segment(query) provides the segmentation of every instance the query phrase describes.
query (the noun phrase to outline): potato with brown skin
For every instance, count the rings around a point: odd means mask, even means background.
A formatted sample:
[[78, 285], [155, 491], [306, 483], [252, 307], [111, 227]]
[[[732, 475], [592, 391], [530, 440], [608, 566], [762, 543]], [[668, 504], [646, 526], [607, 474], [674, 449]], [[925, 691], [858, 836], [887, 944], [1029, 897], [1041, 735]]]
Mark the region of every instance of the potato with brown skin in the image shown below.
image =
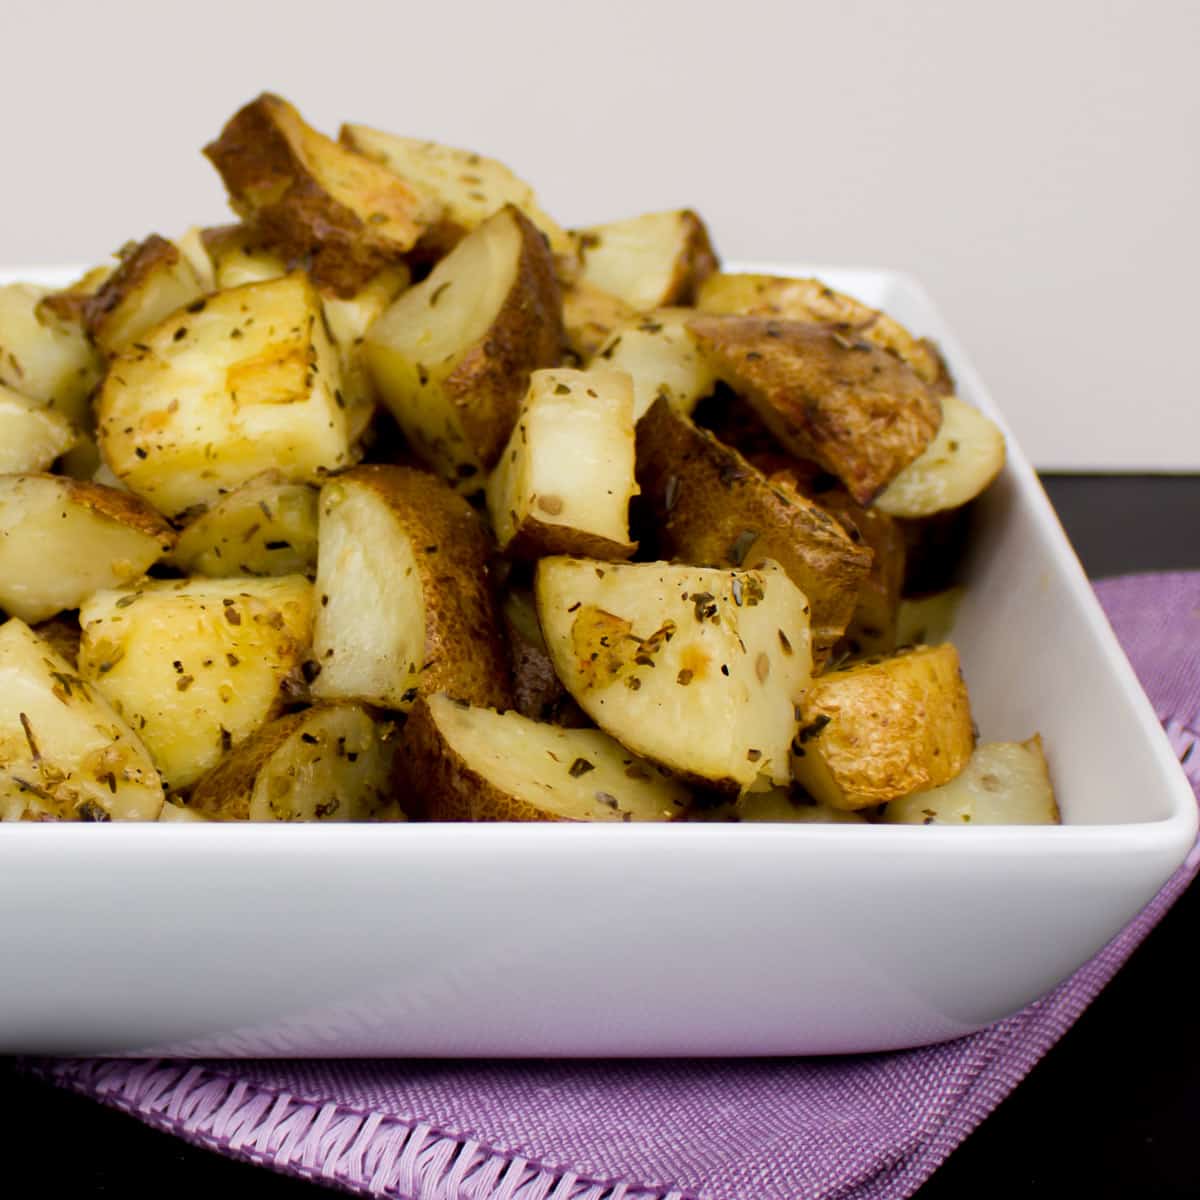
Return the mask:
[[830, 671], [814, 680], [801, 705], [801, 725], [793, 745], [793, 776], [818, 802], [853, 812], [949, 782], [964, 769], [974, 749], [975, 735], [968, 696], [955, 647], [947, 644], [936, 647], [918, 647], [881, 659], [870, 659]]
[[494, 465], [512, 431], [533, 370], [558, 365], [563, 351], [562, 305], [550, 252], [537, 228], [516, 208], [508, 205], [461, 241], [420, 284], [403, 293], [371, 327], [364, 342], [367, 362], [382, 399], [396, 419], [414, 451], [445, 478], [472, 492], [483, 485], [483, 474]]
[[578, 278], [617, 297], [639, 312], [667, 306], [689, 304], [698, 286], [719, 267], [718, 260], [704, 222], [692, 209], [650, 213], [573, 232], [578, 249]]
[[442, 694], [421, 699], [407, 718], [397, 759], [397, 801], [431, 819], [453, 821], [667, 821], [682, 819], [691, 800], [687, 789], [667, 773], [637, 757], [598, 729], [568, 729], [534, 722], [518, 713], [472, 707]]
[[85, 326], [94, 343], [110, 358], [169, 315], [199, 300], [205, 293], [205, 288], [189, 261], [173, 243], [155, 233], [140, 242], [131, 244], [122, 250], [118, 267], [87, 300], [83, 309]]
[[230, 752], [191, 789], [186, 810], [207, 819], [229, 821], [404, 821], [405, 815], [391, 799], [396, 730], [392, 722], [376, 721], [360, 704], [317, 706], [277, 718]]
[[637, 434], [638, 480], [652, 513], [662, 555], [698, 565], [750, 568], [769, 558], [777, 561], [809, 601], [814, 665], [821, 666], [846, 630], [871, 564], [871, 552], [853, 540], [837, 520], [795, 490], [774, 486], [737, 452], [675, 410], [666, 399], [658, 399], [639, 424]]
[[137, 579], [175, 545], [175, 532], [159, 514], [132, 494], [102, 485], [48, 474], [0, 475], [0, 609], [33, 623], [77, 607], [96, 590], [115, 587]]
[[697, 308], [707, 313], [770, 317], [828, 325], [842, 332], [868, 341], [895, 354], [908, 364], [925, 383], [945, 391], [954, 390], [947, 367], [936, 346], [926, 339], [919, 339], [888, 315], [828, 286], [818, 279], [751, 274], [717, 273], [706, 279], [699, 288], [695, 303]]
[[401, 711], [410, 707], [419, 695], [441, 691], [477, 704], [506, 708], [512, 704], [508, 657], [493, 591], [490, 537], [472, 506], [436, 477], [412, 468], [375, 465], [356, 468], [327, 483], [321, 493], [314, 659], [320, 671], [312, 686], [313, 695], [326, 700], [358, 700]]
[[289, 263], [307, 261], [313, 281], [350, 296], [382, 268], [406, 255], [441, 215], [441, 206], [377, 163], [350, 150], [308, 126], [291, 103], [266, 92], [240, 110], [204, 152], [222, 175], [233, 206]]
[[931, 443], [941, 421], [940, 397], [899, 359], [869, 342], [819, 325], [761, 317], [701, 316], [689, 322], [689, 330], [719, 376], [748, 401], [782, 446], [794, 456], [812, 461], [840, 479], [857, 503], [868, 504]]
[[442, 207], [444, 216], [430, 236], [447, 249], [508, 203], [518, 208], [542, 231], [554, 253], [571, 253], [572, 246], [568, 233], [542, 210], [531, 187], [500, 162], [475, 152], [421, 139], [398, 136], [358, 124], [344, 124], [338, 137], [342, 144], [387, 168]]
[[623, 372], [557, 368], [535, 371], [512, 434], [486, 487], [487, 508], [501, 550], [514, 557], [535, 558], [554, 553], [567, 553], [608, 560], [628, 559], [638, 546], [629, 536], [629, 503], [637, 491], [635, 468], [634, 397], [632, 378]]
[[854, 542], [870, 550], [872, 555], [870, 570], [860, 584], [853, 615], [834, 657], [848, 653], [853, 656], [889, 653], [897, 648], [897, 623], [906, 563], [906, 538], [898, 523], [885, 513], [858, 504], [826, 475], [814, 475], [811, 465], [776, 454], [755, 456], [751, 461], [763, 471], [771, 484], [785, 491], [799, 492], [837, 519]]

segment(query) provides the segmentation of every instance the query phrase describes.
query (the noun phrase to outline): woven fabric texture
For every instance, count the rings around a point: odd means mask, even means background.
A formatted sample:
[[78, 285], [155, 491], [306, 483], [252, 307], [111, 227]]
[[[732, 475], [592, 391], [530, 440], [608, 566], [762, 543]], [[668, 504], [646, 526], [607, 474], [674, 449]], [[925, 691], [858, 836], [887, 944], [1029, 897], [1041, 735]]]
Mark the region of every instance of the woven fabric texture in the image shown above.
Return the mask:
[[[613, 1062], [215, 1061], [208, 1062], [69, 1060], [42, 1063], [37, 1068], [58, 1083], [135, 1114], [147, 1123], [221, 1152], [363, 1194], [426, 1200], [893, 1200], [910, 1195], [1066, 1031], [1186, 887], [1200, 865], [1195, 852], [1138, 919], [1070, 979], [1024, 1011], [977, 1034], [938, 1046], [890, 1054], [809, 1060]], [[1130, 577], [1099, 584], [1098, 593], [1198, 794], [1200, 782], [1200, 578], [1200, 573]]]

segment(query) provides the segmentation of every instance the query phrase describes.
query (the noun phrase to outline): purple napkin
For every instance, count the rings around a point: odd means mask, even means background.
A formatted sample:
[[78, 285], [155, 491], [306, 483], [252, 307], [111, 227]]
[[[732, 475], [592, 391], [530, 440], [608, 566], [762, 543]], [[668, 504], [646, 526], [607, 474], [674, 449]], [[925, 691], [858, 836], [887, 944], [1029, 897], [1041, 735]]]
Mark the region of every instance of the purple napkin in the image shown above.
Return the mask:
[[[631, 1062], [217, 1061], [213, 1062], [66, 1060], [41, 1067], [51, 1079], [221, 1153], [360, 1193], [420, 1200], [860, 1200], [908, 1197], [1066, 1031], [1191, 881], [1200, 862], [1196, 851], [1144, 912], [1088, 965], [1025, 1011], [968, 1038], [926, 1049], [837, 1059]], [[1100, 597], [1196, 789], [1200, 790], [1200, 573], [1129, 577], [1100, 584]]]

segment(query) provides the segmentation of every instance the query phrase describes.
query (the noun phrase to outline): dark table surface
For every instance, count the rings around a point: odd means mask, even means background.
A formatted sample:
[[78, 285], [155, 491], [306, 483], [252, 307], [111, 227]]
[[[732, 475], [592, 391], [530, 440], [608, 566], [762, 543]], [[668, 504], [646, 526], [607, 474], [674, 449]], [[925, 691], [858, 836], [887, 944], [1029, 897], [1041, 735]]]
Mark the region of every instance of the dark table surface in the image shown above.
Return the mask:
[[[1200, 1197], [1200, 1041], [1193, 1037], [1194, 999], [1186, 968], [1200, 933], [1200, 890], [1194, 889], [1181, 900], [1084, 1016], [974, 1135], [958, 1149], [919, 1194], [921, 1200], [1024, 1200], [1121, 1197], [1148, 1200]], [[36, 1167], [47, 1194], [112, 1195], [132, 1200], [250, 1194], [262, 1199], [313, 1196], [327, 1190], [193, 1149], [132, 1119], [20, 1075], [10, 1060], [0, 1059], [0, 1124], [11, 1164], [17, 1156]], [[1092, 578], [1131, 571], [1200, 568], [1200, 477], [1050, 476], [1045, 485], [1084, 564]]]

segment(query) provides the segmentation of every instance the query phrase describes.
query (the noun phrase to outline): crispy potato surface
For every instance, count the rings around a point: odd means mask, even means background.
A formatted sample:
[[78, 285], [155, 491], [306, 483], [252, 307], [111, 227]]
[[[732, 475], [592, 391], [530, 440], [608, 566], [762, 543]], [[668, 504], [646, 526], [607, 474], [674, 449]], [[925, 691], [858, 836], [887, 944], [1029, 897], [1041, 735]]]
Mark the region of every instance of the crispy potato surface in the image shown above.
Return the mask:
[[901, 360], [872, 343], [820, 325], [762, 317], [700, 316], [689, 323], [689, 330], [719, 376], [749, 402], [783, 447], [796, 456], [813, 461], [840, 479], [857, 503], [868, 504], [931, 443], [942, 419], [939, 395]]
[[44, 471], [77, 443], [79, 436], [75, 426], [61, 412], [29, 399], [0, 384], [0, 473], [27, 473]]
[[949, 782], [964, 769], [973, 751], [975, 738], [968, 696], [954, 646], [946, 644], [936, 647], [916, 647], [885, 658], [853, 663], [817, 677], [802, 703], [800, 728], [793, 747], [793, 769], [795, 778], [817, 802], [841, 809], [859, 810]]

